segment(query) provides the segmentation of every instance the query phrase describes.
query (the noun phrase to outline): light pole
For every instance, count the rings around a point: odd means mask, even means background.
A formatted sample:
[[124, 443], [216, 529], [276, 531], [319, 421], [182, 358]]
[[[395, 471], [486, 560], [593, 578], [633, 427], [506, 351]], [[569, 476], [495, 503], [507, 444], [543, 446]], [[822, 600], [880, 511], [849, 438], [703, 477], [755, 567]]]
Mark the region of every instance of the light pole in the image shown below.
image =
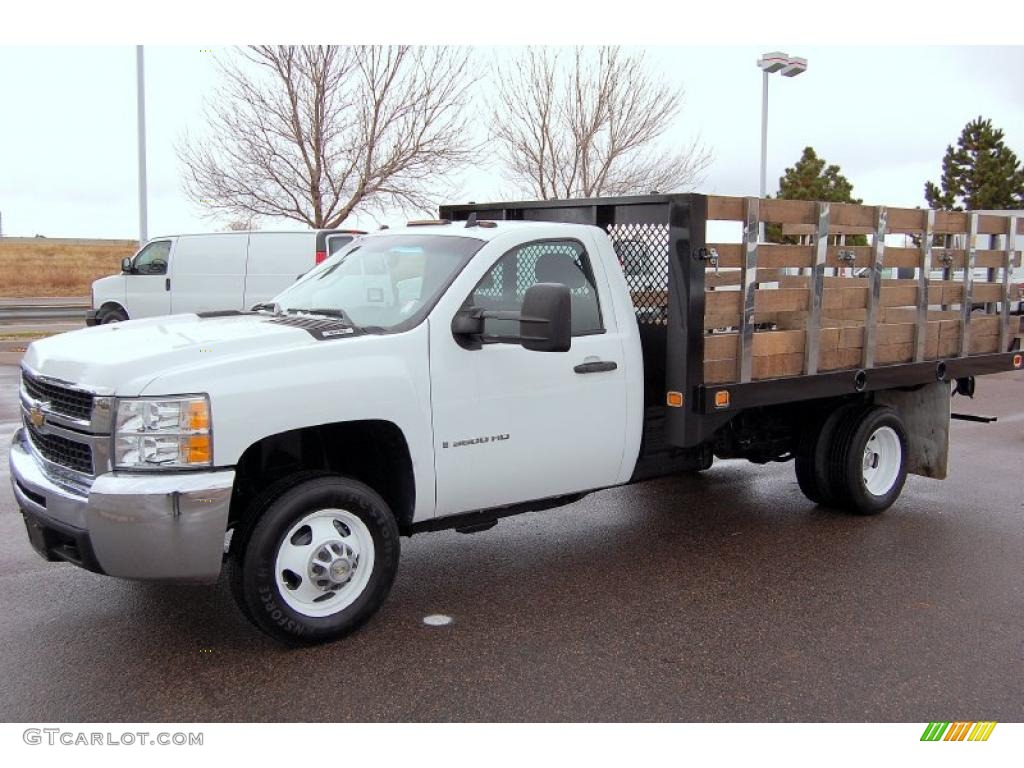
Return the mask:
[[140, 247], [148, 240], [147, 230], [147, 193], [146, 170], [145, 119], [144, 53], [142, 45], [137, 45], [136, 50], [137, 78], [137, 118], [138, 140], [138, 182]]
[[[767, 156], [768, 83], [770, 74], [780, 72], [785, 77], [793, 77], [807, 70], [807, 60], [803, 58], [791, 57], [785, 53], [776, 51], [763, 54], [757, 62], [757, 67], [763, 71], [761, 138], [760, 195], [762, 199], [766, 196]], [[765, 241], [765, 225], [762, 221], [760, 225], [759, 240]]]

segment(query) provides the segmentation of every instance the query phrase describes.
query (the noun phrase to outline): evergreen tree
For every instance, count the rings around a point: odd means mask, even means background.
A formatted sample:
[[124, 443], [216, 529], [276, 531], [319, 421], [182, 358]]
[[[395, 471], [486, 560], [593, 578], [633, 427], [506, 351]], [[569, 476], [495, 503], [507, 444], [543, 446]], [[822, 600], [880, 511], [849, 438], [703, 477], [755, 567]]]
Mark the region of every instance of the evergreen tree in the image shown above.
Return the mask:
[[1014, 152], [1005, 145], [1003, 131], [993, 127], [992, 122], [979, 116], [965, 126], [957, 142], [957, 148], [948, 145], [942, 164], [941, 188], [931, 181], [925, 183], [925, 198], [931, 208], [959, 210], [989, 210], [1016, 209], [1024, 207], [1024, 172]]
[[[817, 201], [861, 204], [863, 200], [852, 197], [853, 185], [842, 173], [838, 164], [827, 165], [823, 158], [819, 158], [813, 148], [808, 146], [804, 150], [798, 162], [792, 167], [786, 168], [783, 175], [779, 180], [778, 199]], [[766, 235], [769, 242], [797, 242], [794, 238], [782, 236], [782, 228], [778, 225], [768, 225]], [[847, 245], [866, 245], [867, 241], [864, 234], [846, 237]]]
[[860, 204], [863, 200], [852, 198], [853, 184], [842, 174], [839, 165], [826, 165], [826, 161], [818, 156], [812, 147], [805, 147], [800, 159], [793, 167], [787, 168], [779, 181], [779, 199], [823, 201]]

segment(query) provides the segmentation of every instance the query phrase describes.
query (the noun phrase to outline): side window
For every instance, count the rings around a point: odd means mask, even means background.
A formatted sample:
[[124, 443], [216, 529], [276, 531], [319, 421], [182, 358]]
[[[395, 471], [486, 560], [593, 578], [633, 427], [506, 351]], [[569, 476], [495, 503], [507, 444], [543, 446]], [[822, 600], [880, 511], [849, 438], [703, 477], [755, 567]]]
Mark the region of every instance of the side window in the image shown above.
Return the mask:
[[133, 266], [135, 273], [143, 275], [163, 275], [167, 273], [168, 258], [171, 246], [171, 241], [159, 241], [148, 244], [134, 259]]
[[[463, 306], [493, 310], [520, 311], [527, 288], [537, 283], [560, 283], [569, 286], [572, 303], [572, 336], [578, 336], [604, 332], [593, 273], [589, 259], [581, 243], [572, 240], [535, 242], [522, 245], [504, 254], [483, 277]], [[515, 336], [519, 333], [518, 322], [514, 320], [486, 319], [483, 336]]]
[[332, 256], [342, 249], [342, 248], [350, 243], [353, 239], [351, 235], [340, 235], [338, 236], [330, 236], [327, 238], [328, 250], [328, 256]]

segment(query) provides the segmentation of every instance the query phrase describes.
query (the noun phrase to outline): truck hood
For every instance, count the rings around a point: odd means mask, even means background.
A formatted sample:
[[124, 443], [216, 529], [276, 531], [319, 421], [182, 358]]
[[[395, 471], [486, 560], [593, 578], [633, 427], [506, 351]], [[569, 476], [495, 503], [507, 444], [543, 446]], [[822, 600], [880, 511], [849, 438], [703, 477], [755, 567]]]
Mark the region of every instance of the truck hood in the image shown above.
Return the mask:
[[102, 394], [137, 395], [152, 381], [167, 371], [192, 367], [201, 368], [233, 358], [248, 359], [284, 348], [292, 349], [322, 342], [302, 328], [271, 322], [271, 316], [254, 314], [201, 318], [193, 313], [124, 322], [82, 329], [33, 342], [25, 353], [24, 364], [36, 373], [91, 389]]

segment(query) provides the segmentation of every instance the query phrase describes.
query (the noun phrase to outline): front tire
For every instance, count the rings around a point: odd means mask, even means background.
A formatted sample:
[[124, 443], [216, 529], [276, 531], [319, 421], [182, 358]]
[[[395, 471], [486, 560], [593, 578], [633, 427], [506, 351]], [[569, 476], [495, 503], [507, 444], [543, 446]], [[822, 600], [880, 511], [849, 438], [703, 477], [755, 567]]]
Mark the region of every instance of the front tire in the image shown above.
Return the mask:
[[397, 571], [400, 549], [398, 525], [388, 505], [374, 490], [359, 481], [334, 475], [321, 475], [278, 485], [253, 503], [249, 525], [236, 532], [243, 540], [233, 543], [229, 566], [233, 594], [242, 612], [262, 631], [280, 641], [295, 645], [307, 645], [335, 640], [355, 630], [379, 609], [389, 591]]
[[124, 310], [118, 307], [111, 307], [101, 310], [98, 317], [100, 325], [127, 321], [128, 317]]

